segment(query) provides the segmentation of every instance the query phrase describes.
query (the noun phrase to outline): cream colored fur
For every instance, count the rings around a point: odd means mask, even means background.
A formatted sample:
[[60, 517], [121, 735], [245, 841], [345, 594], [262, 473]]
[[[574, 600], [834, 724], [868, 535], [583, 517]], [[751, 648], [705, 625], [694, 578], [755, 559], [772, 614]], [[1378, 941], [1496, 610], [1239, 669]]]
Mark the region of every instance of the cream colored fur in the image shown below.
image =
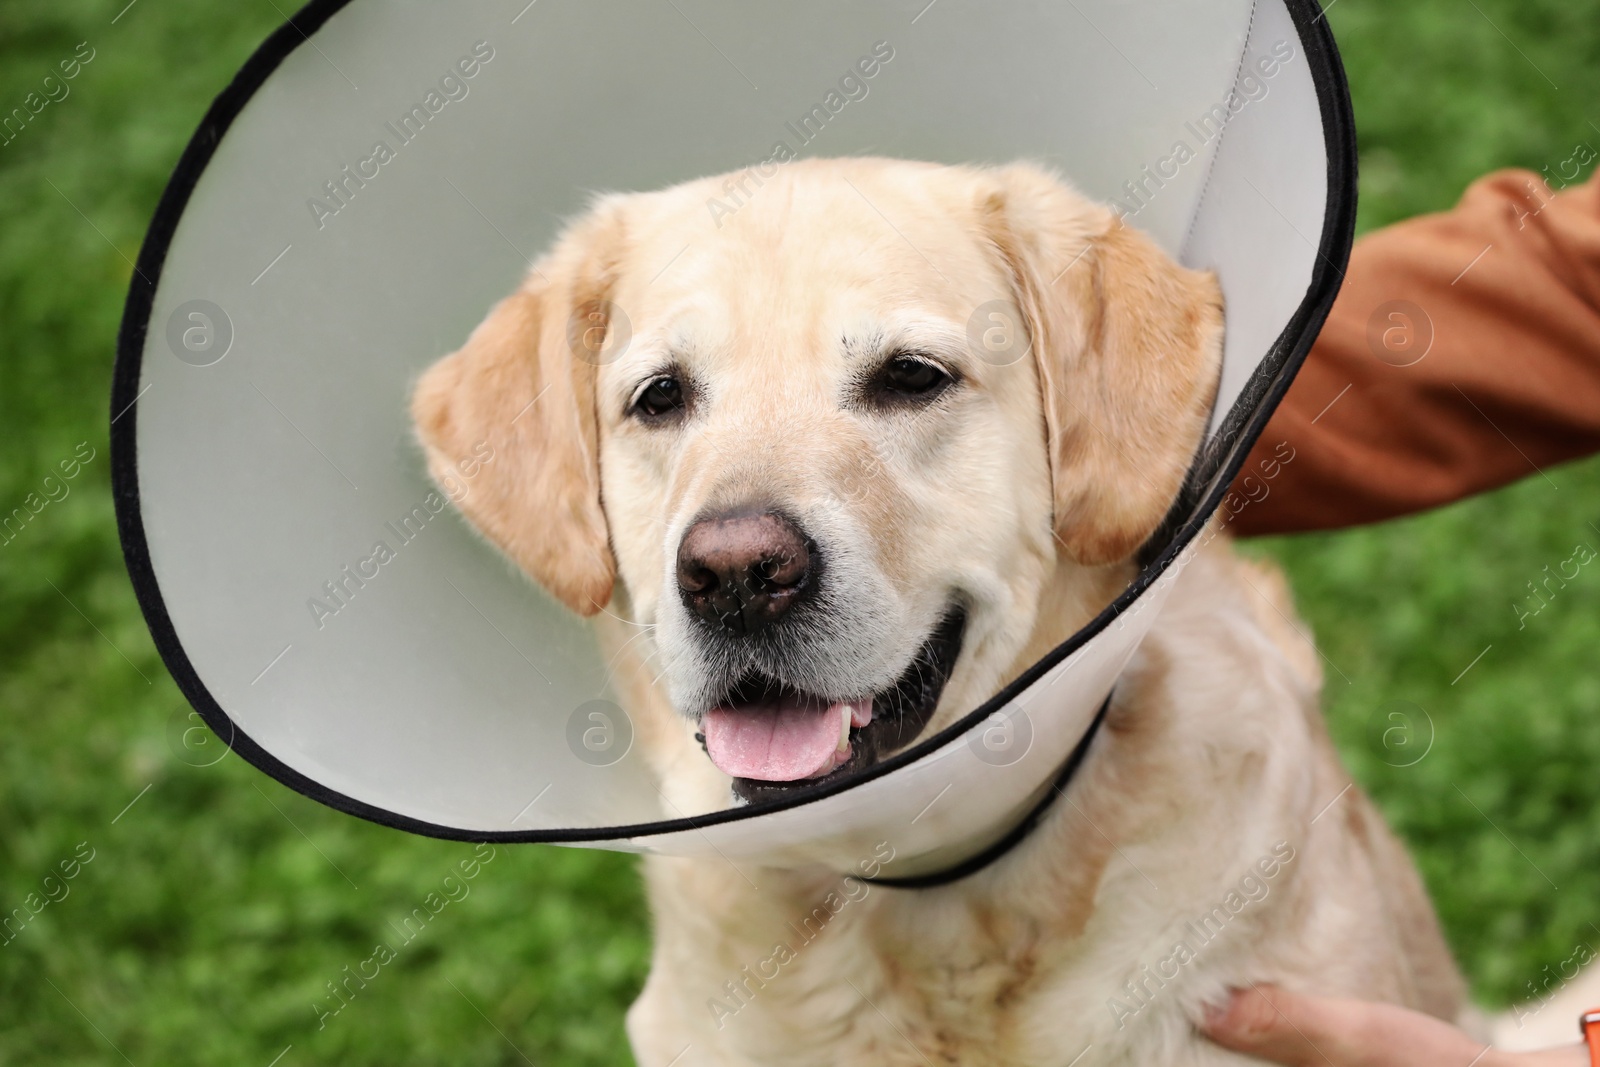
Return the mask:
[[[1316, 708], [1320, 676], [1309, 638], [1285, 621], [1292, 609], [1277, 573], [1240, 559], [1221, 538], [1195, 554], [1117, 691], [1108, 725], [1064, 800], [1015, 854], [962, 882], [934, 890], [854, 889], [829, 872], [734, 870], [727, 865], [654, 857], [644, 861], [658, 931], [652, 976], [628, 1020], [641, 1067], [696, 1064], [1067, 1065], [1092, 1045], [1084, 1064], [1219, 1064], [1245, 1061], [1197, 1037], [1193, 1022], [1228, 987], [1269, 980], [1291, 988], [1390, 1000], [1453, 1020], [1463, 1007], [1463, 989], [1411, 863], [1370, 803], [1340, 767]], [[796, 950], [769, 981], [746, 980], [779, 942]], [[837, 912], [808, 944], [802, 922], [835, 893]], [[1294, 856], [1269, 880], [1256, 865], [1286, 843]], [[1232, 891], [1245, 902], [1235, 916], [1202, 924]], [[1197, 952], [1188, 964], [1160, 967], [1181, 940]], [[1267, 891], [1252, 902], [1239, 885], [1251, 873]], [[1188, 923], [1220, 932], [1204, 945]]]
[[[1036, 167], [958, 168], [880, 160], [794, 162], [753, 182], [731, 218], [706, 211], [730, 184], [722, 178], [597, 201], [462, 348], [423, 376], [412, 408], [436, 474], [490, 435], [505, 458], [459, 506], [486, 536], [571, 609], [593, 616], [642, 748], [661, 781], [667, 817], [727, 807], [730, 783], [694, 742], [695, 721], [722, 682], [672, 584], [675, 547], [695, 515], [752, 502], [785, 509], [820, 543], [837, 601], [788, 669], [791, 685], [833, 695], [878, 691], [898, 676], [951, 602], [968, 611], [963, 648], [928, 731], [955, 720], [1090, 619], [1133, 575], [1132, 555], [1162, 519], [1202, 435], [1220, 358], [1221, 301], [1211, 277], [1177, 267], [1149, 241]], [[1109, 721], [1069, 792], [1024, 845], [987, 870], [942, 889], [874, 888], [829, 871], [732, 869], [727, 863], [651, 858], [645, 864], [657, 936], [652, 976], [628, 1020], [643, 1067], [703, 1064], [1072, 1064], [1221, 1062], [1238, 1059], [1196, 1037], [1192, 1020], [1229, 985], [1259, 981], [1388, 999], [1454, 1018], [1463, 990], [1416, 874], [1374, 810], [1341, 769], [1318, 715], [1319, 661], [1275, 572], [1238, 559], [1220, 538], [1197, 550], [1176, 573], [1171, 598], [1117, 689]], [[915, 351], [952, 369], [959, 387], [917, 411], [872, 409], [854, 384], [895, 351]], [[647, 424], [629, 413], [629, 398], [666, 367], [694, 382], [696, 399], [680, 422]], [[969, 322], [995, 308], [1024, 335], [1019, 359], [984, 359], [970, 342]]]

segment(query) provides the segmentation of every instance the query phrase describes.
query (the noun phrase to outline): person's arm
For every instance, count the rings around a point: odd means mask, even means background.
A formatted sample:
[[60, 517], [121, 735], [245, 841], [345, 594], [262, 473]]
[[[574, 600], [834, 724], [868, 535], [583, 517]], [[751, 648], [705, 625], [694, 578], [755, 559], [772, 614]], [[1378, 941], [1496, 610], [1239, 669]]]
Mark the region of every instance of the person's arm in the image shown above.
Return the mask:
[[[1338, 528], [1409, 514], [1547, 471], [1557, 463], [1600, 451], [1600, 176], [1555, 193], [1532, 171], [1508, 170], [1488, 175], [1471, 185], [1455, 208], [1376, 230], [1356, 243], [1340, 294], [1305, 364], [1236, 481], [1229, 530], [1242, 536]], [[1568, 170], [1594, 160], [1585, 145], [1566, 164]]]
[[1511, 1053], [1489, 1048], [1458, 1029], [1433, 1017], [1392, 1005], [1291, 993], [1270, 985], [1237, 991], [1220, 1009], [1208, 1014], [1201, 1032], [1226, 1048], [1292, 1067], [1589, 1067], [1590, 1057], [1582, 1044], [1537, 1052]]

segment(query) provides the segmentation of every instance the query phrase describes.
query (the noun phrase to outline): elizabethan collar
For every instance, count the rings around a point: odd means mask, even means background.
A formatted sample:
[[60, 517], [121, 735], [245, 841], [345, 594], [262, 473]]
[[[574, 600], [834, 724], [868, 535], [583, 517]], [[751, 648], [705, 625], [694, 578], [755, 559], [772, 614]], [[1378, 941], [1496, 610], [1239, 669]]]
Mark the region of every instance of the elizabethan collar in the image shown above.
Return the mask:
[[[261, 771], [340, 810], [415, 832], [451, 838], [556, 842], [784, 865], [820, 862], [848, 871], [891, 839], [899, 878], [951, 867], [1005, 837], [1048, 793], [1160, 608], [1167, 570], [1214, 510], [1321, 326], [1348, 254], [1354, 215], [1354, 142], [1345, 82], [1324, 18], [1311, 0], [1209, 0], [1205, 3], [858, 0], [792, 4], [683, 0], [441, 0], [427, 4], [315, 0], [268, 40], [213, 106], [176, 169], [143, 248], [127, 305], [112, 405], [116, 497], [125, 555], [148, 622], [172, 675], [211, 728]], [[1227, 302], [1224, 365], [1211, 431], [1186, 491], [1136, 582], [1094, 621], [957, 724], [848, 780], [688, 819], [669, 809], [639, 754], [586, 624], [509, 571], [429, 482], [407, 418], [408, 389], [423, 368], [456, 346], [595, 189], [647, 190], [776, 158], [862, 154], [953, 163], [1037, 160], [1054, 166], [1090, 197], [1108, 201], [1187, 265], [1216, 270]], [[1029, 740], [1001, 760], [976, 739], [998, 725]]]

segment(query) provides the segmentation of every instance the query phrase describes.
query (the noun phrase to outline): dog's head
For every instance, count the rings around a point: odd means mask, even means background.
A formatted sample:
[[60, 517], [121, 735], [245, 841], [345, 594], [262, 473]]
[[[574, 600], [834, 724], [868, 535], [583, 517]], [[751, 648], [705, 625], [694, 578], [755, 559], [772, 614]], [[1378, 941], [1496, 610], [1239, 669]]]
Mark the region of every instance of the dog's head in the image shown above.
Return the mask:
[[436, 478], [487, 439], [497, 454], [459, 506], [491, 541], [574, 612], [605, 609], [646, 628], [647, 662], [678, 713], [702, 732], [707, 753], [746, 798], [861, 768], [967, 711], [1096, 611], [1172, 503], [1202, 435], [1220, 362], [1221, 298], [1211, 276], [1179, 268], [1147, 239], [1041, 170], [1025, 165], [989, 170], [863, 159], [807, 162], [597, 201], [457, 351], [428, 370], [415, 391], [412, 411]]

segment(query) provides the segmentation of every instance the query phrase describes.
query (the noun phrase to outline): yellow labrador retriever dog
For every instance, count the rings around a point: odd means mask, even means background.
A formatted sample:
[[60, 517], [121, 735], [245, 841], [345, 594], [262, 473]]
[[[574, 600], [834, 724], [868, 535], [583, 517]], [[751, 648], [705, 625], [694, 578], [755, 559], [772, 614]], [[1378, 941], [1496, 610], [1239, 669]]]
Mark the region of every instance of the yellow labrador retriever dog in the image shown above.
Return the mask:
[[[428, 370], [414, 392], [413, 416], [436, 478], [488, 439], [498, 456], [459, 505], [480, 532], [571, 611], [593, 617], [613, 658], [622, 698], [674, 815], [712, 810], [851, 773], [956, 720], [1084, 624], [1130, 580], [1135, 553], [1163, 519], [1203, 435], [1220, 365], [1221, 299], [1213, 277], [1181, 268], [1114, 215], [1030, 164], [988, 169], [857, 158], [793, 162], [763, 179], [746, 171], [651, 193], [602, 196], [455, 353]], [[1261, 982], [1396, 1001], [1453, 1020], [1463, 1008], [1463, 988], [1410, 860], [1338, 762], [1318, 713], [1319, 661], [1278, 576], [1214, 539], [1187, 559], [1151, 632], [1117, 687], [1107, 722], [1067, 794], [1019, 847], [983, 871], [936, 889], [895, 889], [816, 870], [735, 870], [725, 863], [649, 857], [644, 863], [657, 933], [652, 972], [627, 1024], [639, 1064], [1062, 1065], [1239, 1062], [1196, 1035], [1194, 1020], [1229, 987]], [[1025, 334], [998, 348], [972, 342], [968, 323], [997, 309]]]

